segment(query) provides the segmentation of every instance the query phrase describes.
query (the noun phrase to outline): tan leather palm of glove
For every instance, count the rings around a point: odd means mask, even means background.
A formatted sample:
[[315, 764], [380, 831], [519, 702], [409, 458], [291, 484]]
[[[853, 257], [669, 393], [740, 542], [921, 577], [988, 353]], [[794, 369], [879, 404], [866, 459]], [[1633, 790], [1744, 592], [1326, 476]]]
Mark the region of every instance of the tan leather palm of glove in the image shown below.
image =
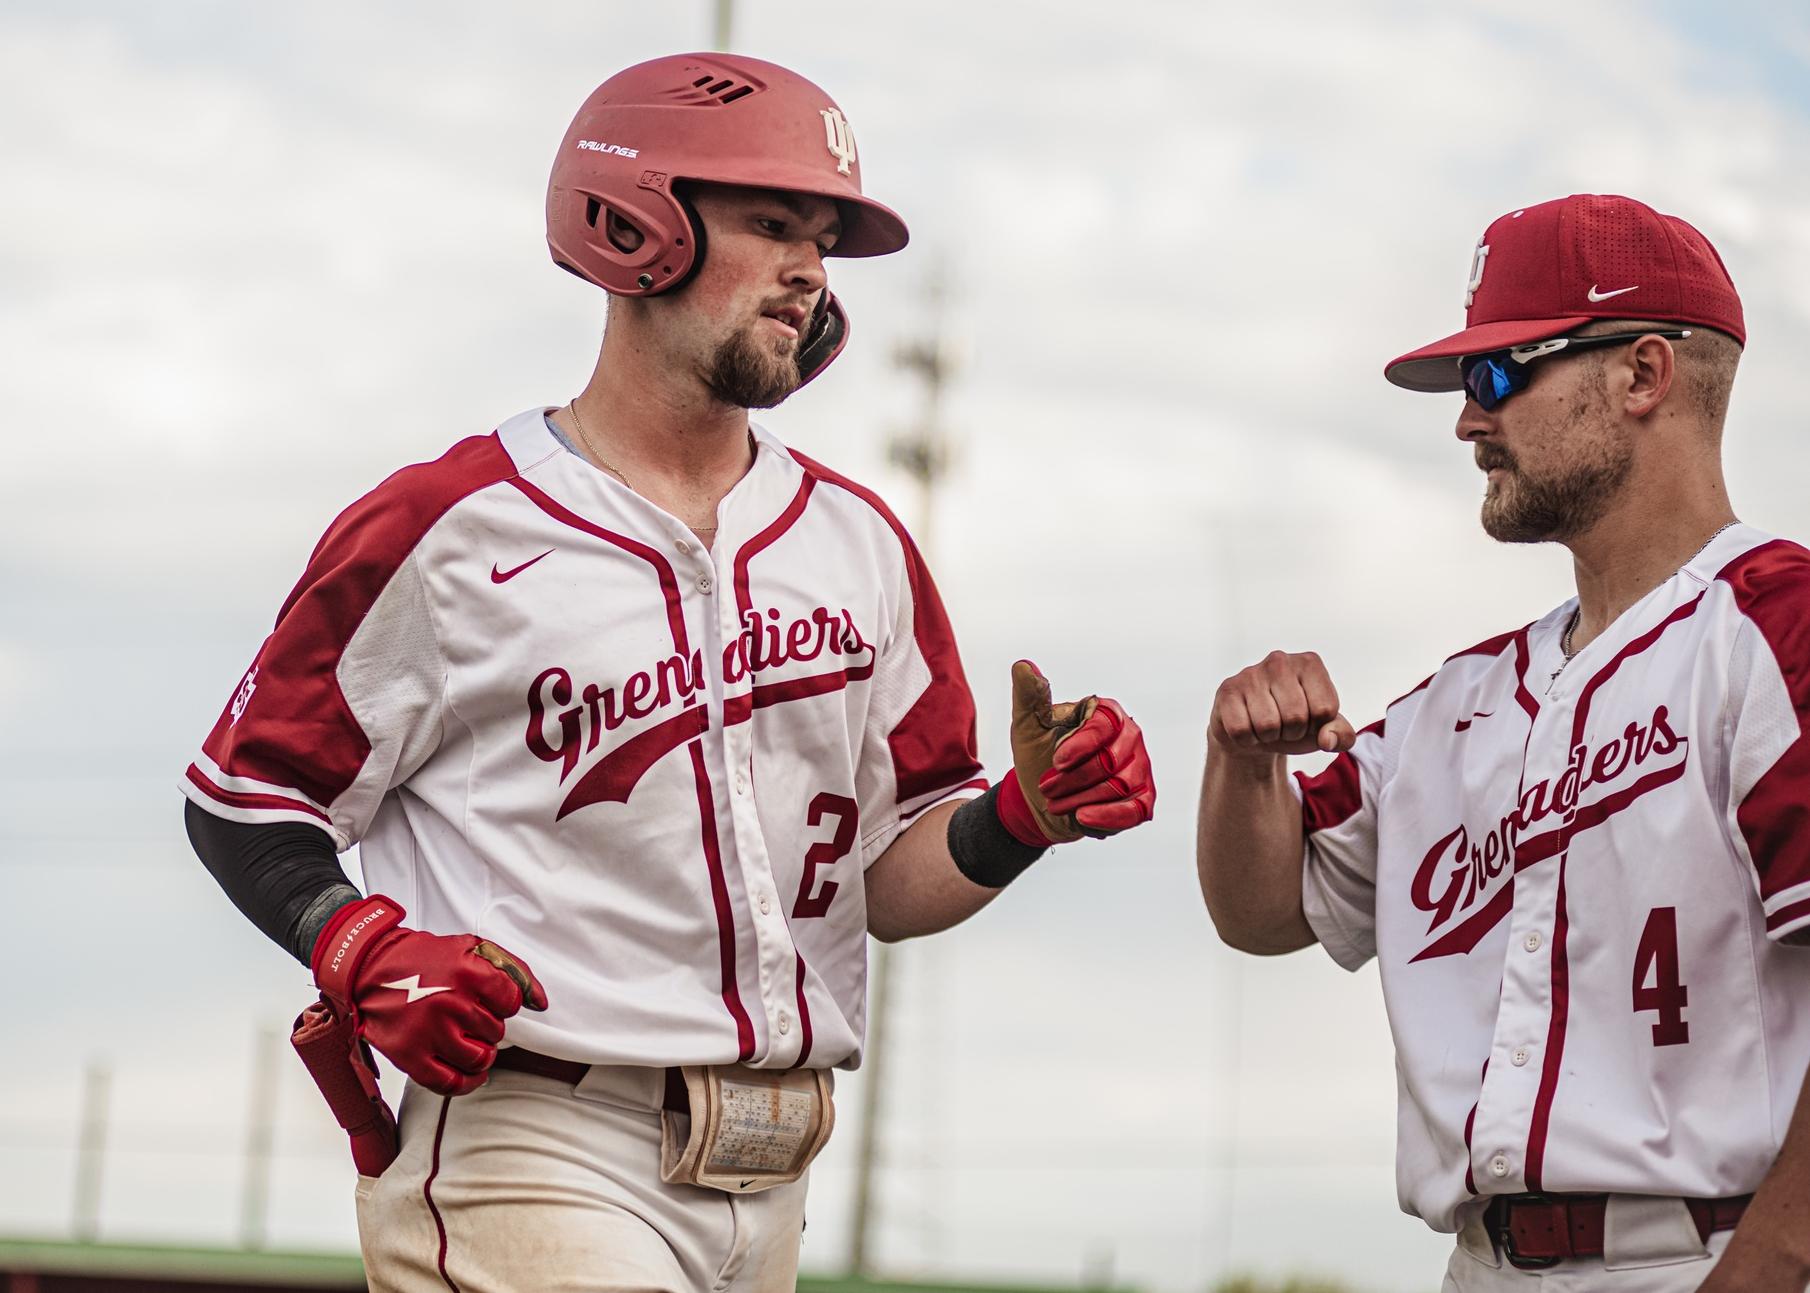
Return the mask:
[[[1076, 702], [1052, 703], [1050, 683], [1032, 663], [1023, 659], [1013, 665], [1013, 710], [1011, 733], [1015, 779], [1036, 828], [1051, 845], [1113, 834], [1151, 819], [1156, 790], [1139, 726], [1116, 701], [1090, 696]], [[1002, 804], [1001, 819], [1013, 827], [1011, 810]]]

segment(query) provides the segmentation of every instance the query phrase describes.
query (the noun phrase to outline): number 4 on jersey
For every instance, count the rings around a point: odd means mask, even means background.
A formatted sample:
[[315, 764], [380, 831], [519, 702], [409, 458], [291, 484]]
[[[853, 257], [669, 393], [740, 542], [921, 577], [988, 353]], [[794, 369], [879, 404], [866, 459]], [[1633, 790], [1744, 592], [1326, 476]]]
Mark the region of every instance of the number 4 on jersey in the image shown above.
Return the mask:
[[1652, 1026], [1653, 1045], [1658, 1046], [1688, 1043], [1690, 1026], [1683, 1018], [1683, 1010], [1688, 1002], [1688, 990], [1680, 981], [1675, 906], [1653, 908], [1642, 933], [1635, 957], [1632, 982], [1632, 1006], [1636, 1013], [1655, 1011], [1660, 1018]]

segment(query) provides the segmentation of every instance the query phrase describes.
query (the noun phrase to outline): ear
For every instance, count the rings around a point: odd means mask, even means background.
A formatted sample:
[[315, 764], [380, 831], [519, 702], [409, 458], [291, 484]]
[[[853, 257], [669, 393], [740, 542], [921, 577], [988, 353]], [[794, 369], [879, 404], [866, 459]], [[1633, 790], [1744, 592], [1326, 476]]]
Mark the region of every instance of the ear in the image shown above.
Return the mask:
[[1677, 377], [1676, 358], [1672, 345], [1667, 339], [1654, 335], [1642, 337], [1627, 350], [1620, 370], [1628, 382], [1624, 398], [1624, 411], [1630, 416], [1643, 419], [1651, 415], [1663, 404]]

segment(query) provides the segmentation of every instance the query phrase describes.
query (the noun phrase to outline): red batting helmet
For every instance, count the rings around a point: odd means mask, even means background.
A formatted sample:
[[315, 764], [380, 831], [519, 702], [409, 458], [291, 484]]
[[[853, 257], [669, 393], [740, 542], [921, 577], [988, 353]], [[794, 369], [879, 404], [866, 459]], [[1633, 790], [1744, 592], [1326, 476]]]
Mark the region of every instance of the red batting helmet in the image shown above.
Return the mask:
[[[863, 195], [854, 137], [837, 104], [815, 84], [775, 64], [728, 53], [696, 53], [660, 58], [628, 68], [607, 80], [588, 97], [566, 133], [552, 169], [547, 198], [547, 237], [555, 263], [616, 295], [643, 296], [673, 290], [694, 274], [704, 255], [704, 228], [674, 184], [685, 180], [800, 192], [833, 199], [840, 208], [843, 228], [831, 255], [861, 257], [895, 252], [909, 240], [905, 224], [893, 210]], [[846, 337], [846, 316], [827, 290], [799, 356], [806, 381], [834, 359]], [[642, 241], [629, 247], [609, 236], [607, 217], [612, 214], [638, 231]]]

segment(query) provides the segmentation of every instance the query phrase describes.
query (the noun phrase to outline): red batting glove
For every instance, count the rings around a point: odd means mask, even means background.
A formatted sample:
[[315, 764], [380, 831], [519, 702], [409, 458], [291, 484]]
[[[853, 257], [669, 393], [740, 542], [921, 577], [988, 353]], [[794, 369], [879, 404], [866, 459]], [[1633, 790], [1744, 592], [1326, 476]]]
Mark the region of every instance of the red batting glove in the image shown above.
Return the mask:
[[403, 907], [380, 894], [341, 908], [317, 937], [310, 962], [322, 994], [353, 1020], [356, 1032], [421, 1085], [441, 1095], [463, 1095], [483, 1084], [505, 1030], [504, 1021], [524, 1007], [538, 1011], [547, 1008], [546, 993], [524, 961], [472, 933], [444, 937], [402, 927]]
[[1155, 795], [1152, 767], [1140, 728], [1116, 700], [1100, 699], [1082, 724], [1061, 738], [1055, 748], [1052, 767], [1037, 779], [1050, 814], [1072, 817], [1085, 834], [1098, 838], [1120, 832], [1152, 819]]

